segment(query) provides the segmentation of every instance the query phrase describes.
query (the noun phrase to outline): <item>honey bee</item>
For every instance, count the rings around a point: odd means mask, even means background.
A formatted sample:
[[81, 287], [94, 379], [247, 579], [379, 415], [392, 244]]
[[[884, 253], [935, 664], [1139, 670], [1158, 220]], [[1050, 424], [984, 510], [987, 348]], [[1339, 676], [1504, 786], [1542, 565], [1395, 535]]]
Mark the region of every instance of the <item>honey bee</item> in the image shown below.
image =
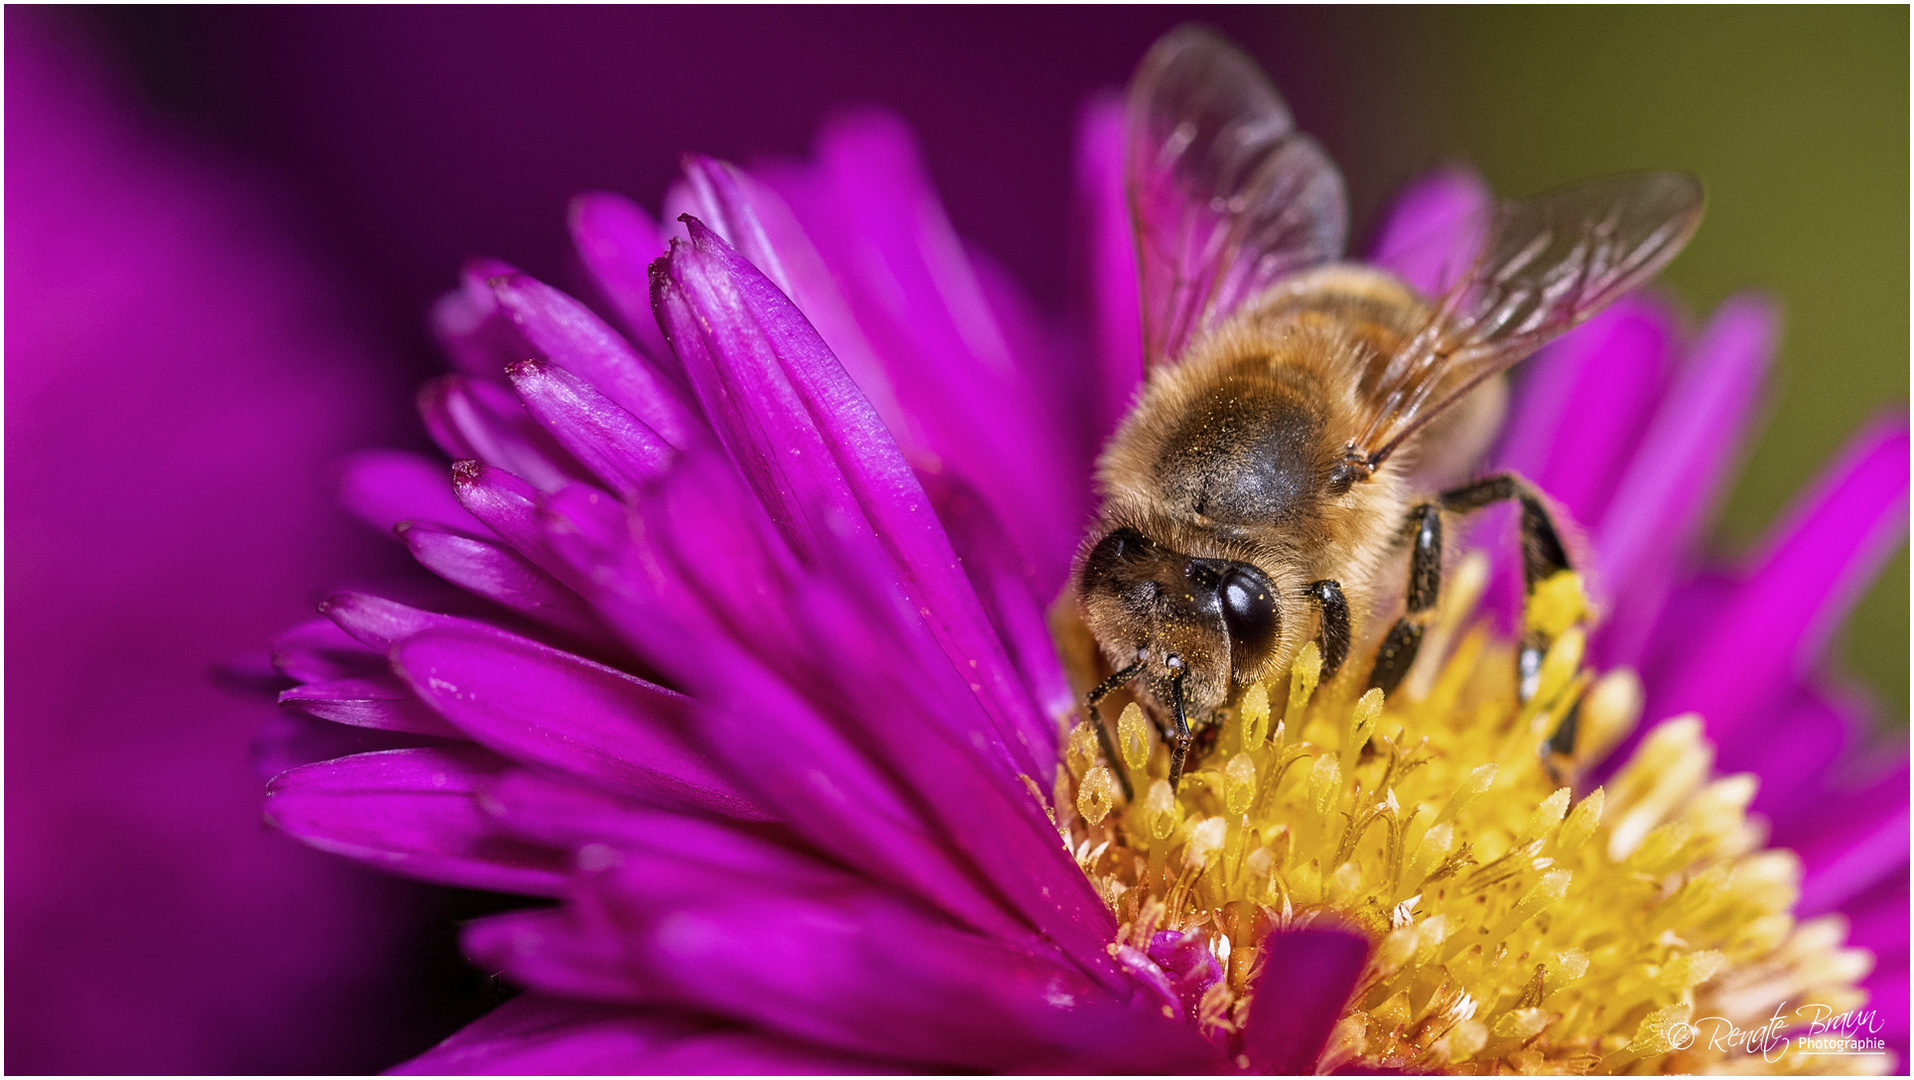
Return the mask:
[[[1296, 131], [1286, 106], [1253, 61], [1209, 31], [1186, 26], [1163, 37], [1142, 61], [1127, 98], [1125, 174], [1140, 269], [1146, 384], [1097, 463], [1099, 514], [1073, 565], [1074, 616], [1095, 642], [1072, 662], [1080, 689], [1110, 672], [1086, 697], [1107, 756], [1115, 757], [1096, 710], [1102, 698], [1129, 685], [1171, 747], [1170, 786], [1177, 787], [1194, 737], [1246, 687], [1285, 670], [1307, 641], [1319, 641], [1325, 682], [1350, 656], [1352, 631], [1408, 562], [1402, 613], [1378, 645], [1367, 680], [1389, 692], [1408, 672], [1441, 587], [1443, 517], [1510, 500], [1521, 506], [1525, 579], [1530, 591], [1570, 566], [1546, 500], [1520, 477], [1504, 473], [1448, 489], [1487, 447], [1501, 420], [1505, 370], [1651, 277], [1682, 248], [1699, 223], [1703, 194], [1694, 178], [1668, 172], [1611, 178], [1498, 205], [1474, 228], [1475, 248], [1436, 296], [1426, 296], [1380, 269], [1341, 261], [1347, 217], [1342, 179], [1317, 143]], [[1531, 696], [1547, 641], [1532, 632], [1520, 644], [1518, 683]]]

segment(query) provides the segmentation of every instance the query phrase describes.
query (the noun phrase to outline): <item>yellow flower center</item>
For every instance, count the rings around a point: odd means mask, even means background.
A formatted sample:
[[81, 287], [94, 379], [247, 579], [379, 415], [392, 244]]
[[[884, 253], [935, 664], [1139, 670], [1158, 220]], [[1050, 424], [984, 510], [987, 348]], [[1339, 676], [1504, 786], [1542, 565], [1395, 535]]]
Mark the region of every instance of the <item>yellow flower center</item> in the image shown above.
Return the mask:
[[[1073, 728], [1055, 783], [1059, 831], [1121, 925], [1112, 955], [1145, 955], [1165, 930], [1204, 944], [1222, 973], [1187, 1009], [1206, 1032], [1235, 1032], [1246, 1019], [1263, 936], [1331, 918], [1364, 930], [1373, 954], [1320, 1065], [1358, 1064], [1416, 1071], [1612, 1072], [1817, 1071], [1886, 1067], [1888, 1058], [1798, 1052], [1780, 1030], [1859, 1007], [1870, 954], [1840, 947], [1847, 929], [1839, 917], [1794, 921], [1801, 866], [1791, 852], [1763, 848], [1763, 827], [1743, 814], [1756, 789], [1753, 776], [1712, 777], [1713, 751], [1693, 716], [1656, 727], [1608, 787], [1576, 793], [1562, 758], [1537, 752], [1579, 701], [1576, 760], [1596, 759], [1634, 727], [1642, 704], [1639, 682], [1625, 669], [1596, 679], [1582, 667], [1582, 583], [1570, 573], [1544, 583], [1524, 622], [1554, 635], [1533, 700], [1518, 702], [1512, 646], [1470, 620], [1487, 572], [1474, 555], [1452, 576], [1417, 666], [1394, 695], [1355, 692], [1348, 678], [1319, 686], [1320, 656], [1308, 645], [1281, 684], [1251, 686], [1225, 714], [1220, 738], [1173, 794], [1167, 781], [1168, 748], [1134, 702], [1123, 708], [1111, 734], [1120, 762], [1105, 763], [1090, 724]], [[1124, 769], [1137, 798], [1125, 804], [1112, 768]]]

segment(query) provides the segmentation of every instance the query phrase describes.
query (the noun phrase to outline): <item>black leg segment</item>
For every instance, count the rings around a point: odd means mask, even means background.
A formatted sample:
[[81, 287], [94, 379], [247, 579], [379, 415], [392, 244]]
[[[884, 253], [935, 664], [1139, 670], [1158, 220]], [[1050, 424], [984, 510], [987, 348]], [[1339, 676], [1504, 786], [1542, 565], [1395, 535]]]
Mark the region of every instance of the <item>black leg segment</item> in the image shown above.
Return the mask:
[[[1521, 538], [1525, 592], [1531, 596], [1540, 584], [1561, 571], [1572, 569], [1566, 551], [1544, 501], [1530, 485], [1513, 474], [1504, 473], [1485, 478], [1441, 495], [1439, 501], [1443, 510], [1459, 513], [1470, 512], [1501, 501], [1517, 500], [1521, 508]], [[1537, 692], [1542, 660], [1550, 643], [1539, 634], [1524, 634], [1518, 656], [1518, 686], [1520, 699], [1526, 703]]]
[[1350, 622], [1347, 602], [1338, 581], [1326, 579], [1309, 585], [1309, 595], [1319, 608], [1322, 663], [1319, 679], [1325, 682], [1334, 676], [1347, 657], [1350, 643]]
[[1406, 675], [1416, 659], [1425, 623], [1439, 598], [1442, 567], [1442, 544], [1441, 509], [1436, 503], [1426, 503], [1411, 509], [1406, 529], [1412, 540], [1405, 614], [1394, 625], [1379, 650], [1370, 678], [1370, 686], [1391, 694]]
[[1115, 690], [1131, 681], [1143, 670], [1144, 661], [1139, 660], [1117, 672], [1086, 694], [1086, 710], [1088, 718], [1095, 727], [1101, 750], [1110, 763], [1126, 801], [1133, 799], [1133, 791], [1124, 764], [1101, 718], [1098, 708], [1099, 703]]
[[1173, 743], [1169, 779], [1170, 788], [1174, 793], [1178, 788], [1180, 779], [1192, 740], [1192, 735], [1187, 722], [1183, 693], [1184, 671], [1178, 670], [1171, 680], [1173, 718], [1176, 730], [1172, 733]]

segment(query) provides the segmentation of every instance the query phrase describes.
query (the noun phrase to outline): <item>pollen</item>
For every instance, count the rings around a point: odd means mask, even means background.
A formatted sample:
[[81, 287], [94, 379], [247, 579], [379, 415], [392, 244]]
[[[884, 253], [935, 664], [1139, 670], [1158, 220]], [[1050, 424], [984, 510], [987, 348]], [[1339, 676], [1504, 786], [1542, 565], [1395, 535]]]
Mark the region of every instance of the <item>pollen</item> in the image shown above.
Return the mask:
[[1801, 866], [1790, 852], [1763, 848], [1763, 826], [1745, 814], [1756, 788], [1752, 776], [1717, 776], [1699, 717], [1660, 723], [1605, 786], [1586, 786], [1544, 744], [1577, 707], [1577, 761], [1593, 760], [1636, 725], [1643, 697], [1632, 672], [1589, 672], [1579, 625], [1589, 612], [1580, 579], [1567, 571], [1540, 583], [1523, 625], [1552, 639], [1532, 700], [1518, 701], [1513, 645], [1473, 618], [1472, 601], [1443, 605], [1418, 668], [1391, 697], [1342, 677], [1323, 683], [1318, 649], [1306, 645], [1285, 676], [1247, 688], [1223, 714], [1215, 744], [1171, 792], [1168, 746], [1133, 703], [1110, 732], [1119, 761], [1107, 761], [1089, 723], [1071, 730], [1058, 780], [1058, 829], [1120, 924], [1111, 955], [1176, 989], [1188, 1019], [1219, 1041], [1238, 1037], [1247, 1018], [1265, 936], [1277, 929], [1332, 922], [1357, 928], [1371, 940], [1371, 956], [1318, 1067], [1466, 1073], [1815, 1072], [1885, 1065], [1887, 1058], [1799, 1052], [1772, 1018], [1839, 1014], [1860, 1007], [1871, 955], [1841, 946], [1847, 929], [1838, 919], [1795, 920]]

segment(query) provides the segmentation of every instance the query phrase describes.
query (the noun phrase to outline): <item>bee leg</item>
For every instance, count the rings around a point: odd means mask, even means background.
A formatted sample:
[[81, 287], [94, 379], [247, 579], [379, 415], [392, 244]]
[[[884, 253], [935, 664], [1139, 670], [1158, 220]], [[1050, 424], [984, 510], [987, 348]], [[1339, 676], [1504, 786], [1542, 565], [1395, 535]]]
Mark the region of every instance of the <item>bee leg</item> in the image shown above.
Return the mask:
[[1169, 777], [1169, 785], [1173, 793], [1177, 790], [1192, 740], [1192, 735], [1187, 721], [1182, 688], [1184, 672], [1178, 669], [1171, 681], [1172, 695], [1172, 709], [1175, 728]]
[[1538, 754], [1553, 783], [1560, 785], [1568, 783], [1574, 779], [1575, 749], [1583, 698], [1579, 692], [1563, 719], [1552, 735], [1538, 746]]
[[1122, 761], [1116, 750], [1098, 710], [1099, 703], [1110, 694], [1136, 677], [1144, 667], [1144, 661], [1140, 659], [1127, 667], [1117, 672], [1086, 694], [1086, 714], [1095, 727], [1101, 750], [1110, 763], [1126, 801], [1133, 799], [1133, 790]]
[[1406, 528], [1413, 536], [1405, 614], [1397, 620], [1379, 649], [1370, 678], [1370, 686], [1391, 694], [1406, 675], [1416, 659], [1426, 623], [1438, 600], [1441, 579], [1442, 539], [1440, 509], [1435, 503], [1424, 503], [1411, 509]]
[[1332, 678], [1346, 659], [1350, 643], [1350, 623], [1347, 603], [1339, 582], [1326, 579], [1312, 583], [1309, 587], [1309, 596], [1319, 607], [1322, 662], [1319, 678], [1325, 682]]
[[[1440, 498], [1442, 509], [1463, 514], [1501, 501], [1518, 500], [1521, 507], [1521, 540], [1523, 555], [1525, 598], [1532, 599], [1539, 585], [1560, 573], [1573, 569], [1545, 503], [1531, 486], [1512, 473], [1491, 476], [1443, 494]], [[1528, 702], [1538, 690], [1542, 660], [1550, 643], [1548, 635], [1530, 628], [1523, 633], [1518, 661], [1518, 682], [1520, 701]]]

